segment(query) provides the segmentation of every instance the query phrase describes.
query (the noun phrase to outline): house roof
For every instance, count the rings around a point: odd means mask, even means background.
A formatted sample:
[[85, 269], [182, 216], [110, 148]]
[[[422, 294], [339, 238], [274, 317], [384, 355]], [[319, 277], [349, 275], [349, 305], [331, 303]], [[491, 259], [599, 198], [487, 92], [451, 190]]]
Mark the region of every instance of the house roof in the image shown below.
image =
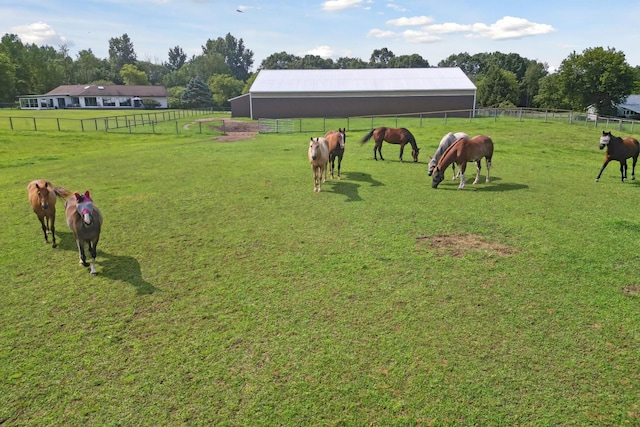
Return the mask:
[[150, 97], [168, 97], [167, 89], [163, 86], [135, 85], [62, 85], [45, 94], [44, 96], [127, 96]]
[[347, 92], [352, 93], [371, 92], [382, 93], [386, 92], [467, 91], [475, 92], [476, 87], [459, 67], [450, 68], [387, 68], [365, 69], [333, 69], [311, 70], [261, 70], [252, 85], [250, 90], [251, 94], [260, 93], [330, 93]]
[[622, 103], [617, 106], [620, 108], [622, 108], [636, 113], [640, 113], [640, 95], [629, 95], [626, 100]]

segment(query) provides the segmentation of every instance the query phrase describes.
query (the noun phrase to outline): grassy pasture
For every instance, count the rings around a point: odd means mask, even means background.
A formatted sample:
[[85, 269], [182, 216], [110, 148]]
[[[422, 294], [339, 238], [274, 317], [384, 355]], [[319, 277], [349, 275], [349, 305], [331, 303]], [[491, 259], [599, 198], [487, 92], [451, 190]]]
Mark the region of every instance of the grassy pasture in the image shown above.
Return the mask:
[[[422, 150], [419, 163], [398, 162], [398, 147], [384, 143], [385, 161], [373, 161], [373, 143], [357, 144], [366, 131], [348, 133], [342, 180], [325, 182], [322, 193], [315, 193], [306, 151], [310, 134], [259, 135], [253, 140], [229, 143], [215, 142], [215, 134], [146, 135], [58, 132], [0, 132], [1, 251], [0, 260], [0, 425], [293, 425], [512, 425], [615, 426], [640, 424], [640, 278], [639, 181], [620, 182], [617, 162], [609, 166], [598, 184], [594, 180], [604, 157], [597, 147], [600, 129], [535, 120], [432, 120], [412, 129]], [[26, 200], [26, 184], [43, 177], [74, 191], [89, 190], [105, 217], [95, 278], [78, 265], [75, 245], [58, 202], [58, 249], [43, 244], [40, 227]], [[442, 135], [450, 130], [489, 134], [496, 144], [491, 184], [472, 185], [473, 167], [466, 189], [458, 191], [449, 171], [437, 190], [431, 188], [426, 164]]]

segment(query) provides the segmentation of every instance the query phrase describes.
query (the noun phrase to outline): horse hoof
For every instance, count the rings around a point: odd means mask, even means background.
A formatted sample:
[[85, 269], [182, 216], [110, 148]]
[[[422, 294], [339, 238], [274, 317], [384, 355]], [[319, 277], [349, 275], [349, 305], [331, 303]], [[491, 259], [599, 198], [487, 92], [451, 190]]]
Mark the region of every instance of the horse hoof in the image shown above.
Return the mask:
[[56, 248], [58, 246], [57, 243], [53, 243], [52, 246], [52, 248]]

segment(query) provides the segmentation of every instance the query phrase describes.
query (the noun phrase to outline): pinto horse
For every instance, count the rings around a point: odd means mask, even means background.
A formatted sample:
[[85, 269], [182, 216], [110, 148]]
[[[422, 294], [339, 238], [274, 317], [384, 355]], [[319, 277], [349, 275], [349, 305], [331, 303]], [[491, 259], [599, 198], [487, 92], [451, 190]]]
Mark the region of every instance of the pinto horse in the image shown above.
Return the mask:
[[90, 266], [87, 262], [84, 247], [86, 242], [89, 252], [92, 258], [90, 273], [94, 275], [97, 273], [95, 265], [97, 254], [97, 246], [99, 239], [103, 218], [100, 210], [93, 203], [88, 190], [83, 195], [76, 193], [65, 202], [67, 224], [74, 234], [76, 240], [80, 258], [79, 263], [83, 266]]
[[336, 156], [338, 159], [338, 168], [337, 173], [338, 179], [341, 179], [340, 173], [341, 167], [341, 163], [344, 152], [346, 140], [346, 129], [340, 129], [337, 131], [330, 131], [326, 133], [324, 138], [327, 142], [329, 151], [329, 163], [330, 175], [333, 180], [334, 176], [334, 167]]
[[381, 152], [382, 142], [385, 141], [392, 144], [400, 144], [400, 153], [399, 157], [401, 162], [403, 161], [403, 153], [404, 147], [408, 142], [412, 147], [412, 155], [414, 162], [418, 161], [419, 148], [417, 146], [415, 138], [410, 131], [405, 128], [396, 128], [378, 127], [369, 132], [368, 134], [363, 137], [360, 143], [361, 145], [367, 142], [372, 136], [375, 142], [374, 151], [374, 157], [377, 162], [377, 152], [380, 156], [380, 160], [384, 160]]
[[458, 164], [460, 171], [460, 180], [459, 189], [464, 188], [466, 183], [465, 172], [467, 162], [474, 161], [477, 167], [476, 176], [473, 185], [479, 182], [481, 167], [481, 160], [484, 156], [486, 160], [487, 170], [486, 182], [490, 183], [490, 170], [493, 151], [493, 142], [490, 137], [483, 135], [477, 135], [471, 138], [464, 137], [456, 140], [445, 152], [440, 159], [433, 172], [432, 184], [432, 188], [437, 188], [438, 184], [444, 180], [444, 172], [449, 165], [454, 163]]
[[598, 182], [605, 168], [611, 160], [619, 161], [622, 182], [627, 181], [627, 158], [633, 158], [632, 169], [632, 180], [635, 180], [635, 168], [640, 151], [640, 145], [637, 139], [631, 137], [621, 138], [613, 135], [609, 132], [602, 131], [599, 147], [601, 151], [605, 147], [607, 147], [604, 162], [595, 181]]
[[40, 179], [30, 182], [27, 187], [28, 197], [31, 205], [34, 212], [37, 216], [41, 224], [42, 230], [44, 234], [45, 243], [49, 243], [47, 233], [50, 232], [52, 239], [52, 246], [54, 249], [57, 245], [55, 234], [55, 206], [57, 197], [64, 199], [72, 193], [62, 187], [54, 187], [49, 180]]
[[[469, 135], [463, 132], [458, 132], [454, 133], [450, 132], [443, 136], [436, 151], [430, 161], [428, 165], [428, 176], [432, 176], [433, 171], [442, 155], [457, 139], [464, 137], [469, 137]], [[452, 179], [456, 179], [458, 176], [455, 170], [455, 163], [451, 164], [454, 173]]]
[[[321, 137], [317, 137], [315, 138], [311, 138], [308, 151], [308, 156], [314, 179], [314, 192], [321, 192], [321, 183], [326, 181], [326, 170], [329, 159], [329, 150], [326, 139]], [[323, 177], [323, 172], [324, 174], [324, 180]]]

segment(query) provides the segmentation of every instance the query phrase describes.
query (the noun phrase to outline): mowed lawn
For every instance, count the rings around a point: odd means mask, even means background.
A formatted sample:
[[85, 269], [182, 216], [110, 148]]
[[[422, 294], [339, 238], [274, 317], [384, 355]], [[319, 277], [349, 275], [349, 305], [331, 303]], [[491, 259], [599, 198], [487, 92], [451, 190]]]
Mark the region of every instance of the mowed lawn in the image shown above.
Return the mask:
[[[316, 194], [307, 157], [309, 134], [265, 135], [239, 142], [216, 142], [215, 134], [133, 135], [98, 132], [4, 132], [0, 133], [1, 250], [0, 261], [0, 424], [9, 426], [314, 425], [640, 426], [640, 180], [621, 183], [618, 162], [610, 164], [598, 183], [594, 182], [605, 154], [597, 148], [602, 128], [530, 119], [425, 120], [421, 126], [410, 127], [421, 149], [419, 163], [413, 163], [407, 146], [404, 163], [398, 162], [398, 146], [383, 144], [384, 161], [374, 161], [372, 140], [360, 147], [359, 140], [369, 129], [348, 129], [341, 180], [328, 180]], [[40, 226], [27, 201], [26, 185], [39, 177], [74, 191], [88, 190], [105, 217], [94, 278], [79, 264], [75, 241], [64, 220], [63, 202], [58, 200], [57, 249], [44, 243]], [[458, 190], [450, 168], [438, 189], [432, 189], [426, 163], [447, 131], [488, 134], [496, 143], [490, 184], [484, 184], [484, 161], [481, 184], [471, 185], [476, 168], [469, 164], [466, 189]]]

